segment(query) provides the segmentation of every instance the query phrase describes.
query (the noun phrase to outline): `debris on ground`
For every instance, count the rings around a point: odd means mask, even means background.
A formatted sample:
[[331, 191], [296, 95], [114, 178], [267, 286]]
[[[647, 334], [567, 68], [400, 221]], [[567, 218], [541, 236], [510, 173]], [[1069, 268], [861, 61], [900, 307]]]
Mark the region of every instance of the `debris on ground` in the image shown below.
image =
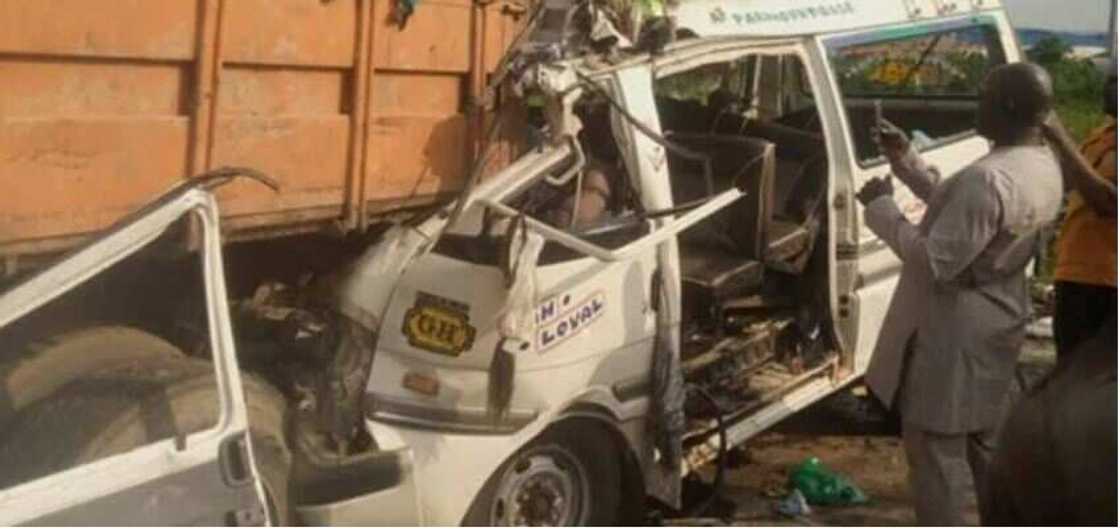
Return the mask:
[[[665, 525], [816, 526], [911, 526], [916, 523], [905, 455], [895, 415], [876, 409], [873, 396], [863, 386], [857, 385], [821, 401], [776, 425], [772, 429], [753, 438], [744, 445], [745, 467], [728, 469], [720, 496], [734, 504], [729, 512], [707, 512], [700, 518], [665, 519]], [[810, 454], [815, 455], [834, 471], [842, 474], [873, 500], [860, 505], [822, 506], [811, 504], [812, 515], [793, 517], [776, 512], [775, 503], [791, 494], [790, 470], [797, 467]], [[1055, 359], [1053, 341], [1032, 338], [1026, 341], [1016, 376], [1024, 381], [1023, 387], [1028, 387], [1052, 369]], [[964, 506], [966, 524], [979, 524], [977, 502], [973, 499]], [[713, 464], [700, 470], [705, 479], [710, 481], [715, 471]], [[707, 494], [697, 494], [697, 501], [707, 501]]]
[[1030, 284], [1030, 293], [1034, 309], [1037, 315], [1053, 315], [1056, 296], [1055, 288], [1052, 282], [1039, 279], [1035, 279]]
[[726, 461], [725, 465], [727, 468], [734, 469], [741, 468], [746, 466], [753, 462], [752, 458], [747, 446], [743, 445], [729, 448], [726, 454]]
[[801, 492], [810, 504], [832, 506], [855, 505], [866, 503], [868, 499], [864, 493], [847, 479], [824, 466], [822, 462], [816, 457], [809, 457], [796, 467], [790, 476], [789, 482], [791, 488]]
[[1026, 332], [1029, 337], [1039, 339], [1053, 339], [1053, 318], [1049, 316], [1046, 317], [1038, 318], [1027, 325]]
[[809, 515], [812, 511], [804, 494], [799, 489], [794, 489], [787, 497], [777, 503], [775, 506], [776, 511], [784, 516], [793, 517]]
[[787, 490], [785, 486], [772, 484], [773, 485], [766, 486], [762, 491], [762, 496], [769, 498], [779, 498], [786, 494]]

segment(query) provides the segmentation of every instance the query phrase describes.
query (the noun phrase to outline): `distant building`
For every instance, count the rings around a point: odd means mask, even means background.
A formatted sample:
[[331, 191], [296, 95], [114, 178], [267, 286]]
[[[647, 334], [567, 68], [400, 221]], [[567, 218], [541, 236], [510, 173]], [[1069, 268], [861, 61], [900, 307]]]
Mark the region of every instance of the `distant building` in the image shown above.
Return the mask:
[[1076, 59], [1088, 59], [1107, 54], [1108, 50], [1107, 48], [1098, 46], [1073, 46], [1069, 54], [1072, 57]]

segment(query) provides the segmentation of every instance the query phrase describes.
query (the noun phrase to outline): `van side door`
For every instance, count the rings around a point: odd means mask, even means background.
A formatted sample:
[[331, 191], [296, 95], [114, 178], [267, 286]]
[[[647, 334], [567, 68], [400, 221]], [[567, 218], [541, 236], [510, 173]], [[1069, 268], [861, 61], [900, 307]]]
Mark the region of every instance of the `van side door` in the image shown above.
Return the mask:
[[[907, 132], [912, 144], [926, 162], [935, 167], [945, 179], [989, 152], [989, 142], [974, 131], [979, 86], [990, 68], [1019, 59], [1007, 18], [998, 10], [946, 19], [930, 20], [818, 38], [818, 42], [831, 75], [832, 89], [841, 108], [843, 142], [847, 148], [846, 176], [837, 177], [838, 269], [848, 280], [841, 285], [841, 305], [854, 316], [846, 338], [856, 349], [855, 371], [864, 372], [901, 270], [901, 261], [862, 222], [862, 208], [853, 196], [869, 179], [890, 173], [890, 167], [871, 140], [870, 130], [878, 113]], [[927, 206], [904, 185], [895, 185], [895, 198], [911, 222], [920, 222]]]
[[[248, 419], [234, 348], [224, 280], [217, 205], [210, 193], [185, 184], [121, 223], [118, 227], [54, 266], [7, 291], [0, 299], [0, 329], [27, 315], [51, 301], [69, 293], [125, 261], [168, 240], [181, 239], [194, 226], [202, 233], [197, 269], [203, 276], [213, 371], [217, 384], [217, 398], [198, 403], [217, 407], [215, 422], [199, 431], [177, 432], [166, 438], [123, 451], [108, 450], [109, 455], [87, 462], [80, 456], [70, 467], [17, 483], [0, 492], [0, 525], [187, 525], [262, 524], [268, 522], [263, 491], [253, 466], [247, 435]], [[80, 415], [61, 419], [97, 431], [93, 447], [117, 431], [99, 420], [99, 413], [91, 419]], [[163, 423], [154, 414], [171, 413], [171, 409], [147, 409], [138, 404], [145, 429]], [[118, 427], [122, 422], [114, 420], [107, 423]], [[115, 388], [103, 387], [98, 391], [109, 392]], [[137, 385], [152, 379], [146, 375]], [[13, 435], [9, 429], [0, 438]], [[154, 249], [167, 251], [166, 245]]]

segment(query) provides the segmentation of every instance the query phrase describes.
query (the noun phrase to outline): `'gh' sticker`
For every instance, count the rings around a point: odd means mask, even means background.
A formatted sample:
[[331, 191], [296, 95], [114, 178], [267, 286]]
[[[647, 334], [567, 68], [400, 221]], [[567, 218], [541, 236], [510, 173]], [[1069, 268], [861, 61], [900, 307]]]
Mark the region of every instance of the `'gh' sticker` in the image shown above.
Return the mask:
[[438, 354], [457, 357], [472, 347], [476, 332], [475, 328], [469, 324], [469, 306], [455, 301], [418, 291], [414, 306], [406, 311], [403, 321], [402, 331], [407, 338], [409, 345], [421, 349]]

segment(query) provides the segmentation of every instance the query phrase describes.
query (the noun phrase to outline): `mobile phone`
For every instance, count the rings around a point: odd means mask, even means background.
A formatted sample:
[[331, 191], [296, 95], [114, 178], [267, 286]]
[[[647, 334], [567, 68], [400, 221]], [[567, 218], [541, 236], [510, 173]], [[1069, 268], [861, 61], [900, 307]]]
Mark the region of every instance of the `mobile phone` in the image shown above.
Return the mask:
[[875, 99], [873, 105], [874, 103], [874, 113], [873, 117], [874, 121], [874, 126], [877, 128], [881, 128], [881, 123], [883, 122], [882, 101], [881, 99]]

